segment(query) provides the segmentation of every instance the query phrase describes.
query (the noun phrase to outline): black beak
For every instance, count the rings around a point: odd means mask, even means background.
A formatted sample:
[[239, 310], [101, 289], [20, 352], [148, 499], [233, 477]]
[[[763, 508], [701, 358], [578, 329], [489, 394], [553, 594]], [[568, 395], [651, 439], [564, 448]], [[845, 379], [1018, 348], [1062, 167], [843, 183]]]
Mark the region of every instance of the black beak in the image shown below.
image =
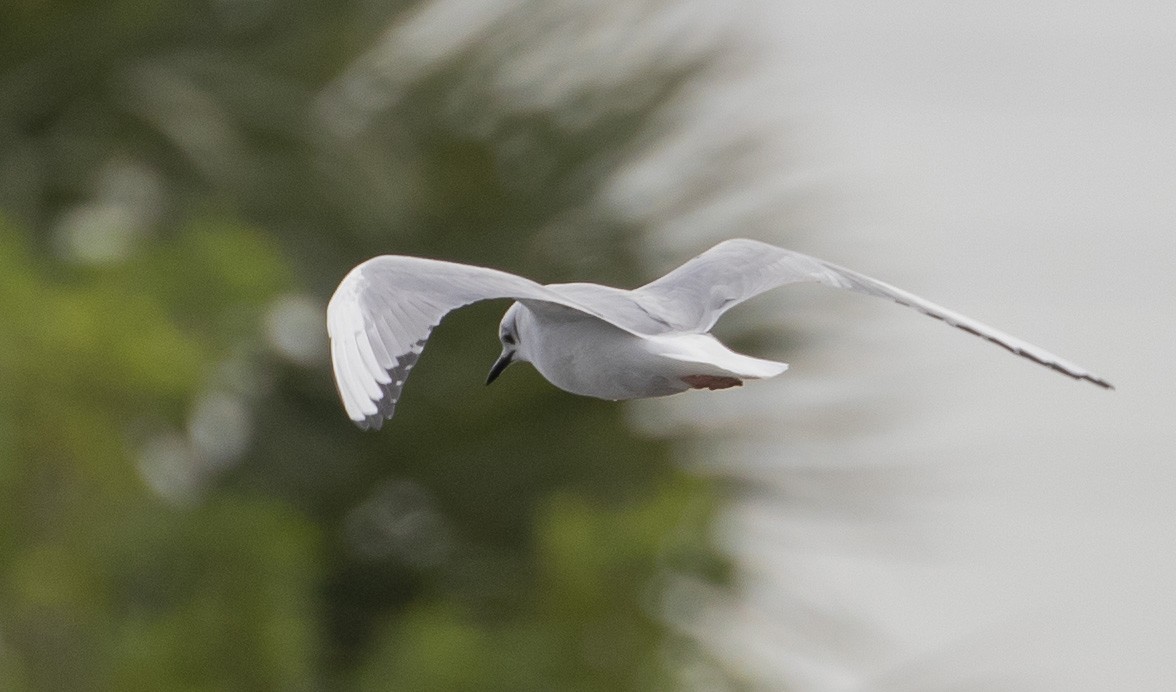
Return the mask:
[[491, 384], [506, 368], [513, 361], [514, 355], [514, 351], [504, 351], [493, 365], [486, 380], [486, 385]]

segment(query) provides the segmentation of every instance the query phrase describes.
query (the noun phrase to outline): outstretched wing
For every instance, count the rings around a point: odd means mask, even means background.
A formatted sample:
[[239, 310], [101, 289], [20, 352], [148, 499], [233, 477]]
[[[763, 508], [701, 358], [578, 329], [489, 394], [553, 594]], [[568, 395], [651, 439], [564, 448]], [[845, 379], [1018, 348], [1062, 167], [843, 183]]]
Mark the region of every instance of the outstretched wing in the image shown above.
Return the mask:
[[708, 332], [726, 310], [743, 301], [774, 288], [791, 283], [814, 282], [888, 299], [992, 342], [1016, 354], [1075, 378], [1085, 380], [1105, 388], [1112, 388], [1108, 382], [1075, 364], [977, 321], [902, 290], [853, 271], [803, 254], [753, 240], [737, 239], [722, 242], [662, 277], [634, 291], [633, 296], [644, 308], [682, 331]]
[[381, 256], [360, 264], [345, 277], [328, 304], [327, 321], [336, 384], [348, 416], [363, 429], [379, 428], [384, 419], [391, 418], [407, 377], [419, 357], [433, 328], [452, 310], [482, 300], [500, 298], [541, 301], [560, 305], [601, 317], [595, 312], [529, 279], [493, 269], [415, 257]]

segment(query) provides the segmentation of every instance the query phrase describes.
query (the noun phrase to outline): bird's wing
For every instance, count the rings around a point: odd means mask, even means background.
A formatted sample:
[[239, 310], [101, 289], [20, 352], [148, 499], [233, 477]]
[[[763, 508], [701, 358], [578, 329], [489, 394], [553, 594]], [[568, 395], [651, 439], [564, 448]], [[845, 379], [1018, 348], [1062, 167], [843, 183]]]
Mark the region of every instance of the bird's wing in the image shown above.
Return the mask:
[[774, 288], [791, 283], [814, 282], [888, 299], [911, 308], [994, 343], [1016, 354], [1075, 378], [1089, 381], [1104, 388], [1112, 388], [1108, 382], [1083, 368], [1056, 355], [910, 293], [845, 268], [796, 252], [753, 240], [737, 239], [722, 242], [662, 277], [634, 291], [632, 296], [648, 310], [682, 331], [708, 332], [726, 310], [741, 302]]
[[562, 284], [547, 284], [547, 288], [572, 301], [615, 325], [635, 334], [651, 336], [676, 331], [674, 327], [644, 307], [640, 301], [634, 299], [634, 292], [593, 283], [566, 283]]
[[522, 277], [488, 268], [406, 256], [380, 256], [360, 264], [345, 277], [328, 304], [327, 321], [333, 367], [337, 386], [348, 416], [363, 429], [379, 428], [384, 419], [391, 418], [408, 374], [418, 359], [431, 332], [448, 312], [483, 299], [506, 298], [558, 305], [587, 313], [630, 331], [630, 327], [576, 302], [573, 298]]

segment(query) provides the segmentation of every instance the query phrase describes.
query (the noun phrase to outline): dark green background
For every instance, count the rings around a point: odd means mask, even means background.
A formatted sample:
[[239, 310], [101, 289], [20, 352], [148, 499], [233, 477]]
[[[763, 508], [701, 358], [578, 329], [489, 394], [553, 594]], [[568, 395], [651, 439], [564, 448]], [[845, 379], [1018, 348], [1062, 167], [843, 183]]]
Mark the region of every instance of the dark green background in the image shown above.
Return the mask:
[[[483, 37], [401, 83], [357, 125], [329, 110], [348, 74], [417, 3], [302, 0], [278, 3], [4, 0], [0, 15], [0, 687], [6, 690], [308, 690], [327, 689], [564, 690], [659, 689], [676, 686], [680, 664], [708, 657], [665, 623], [666, 589], [682, 578], [726, 584], [729, 570], [707, 537], [720, 498], [713, 481], [689, 476], [671, 462], [669, 441], [646, 439], [625, 426], [624, 407], [560, 393], [527, 367], [512, 368], [493, 388], [480, 385], [498, 350], [494, 329], [505, 302], [480, 305], [451, 316], [436, 332], [393, 421], [379, 433], [361, 434], [342, 413], [325, 359], [293, 361], [270, 347], [265, 326], [284, 296], [309, 296], [320, 310], [347, 269], [377, 253], [415, 254], [494, 266], [548, 281], [585, 279], [630, 286], [649, 278], [635, 263], [636, 230], [592, 202], [601, 182], [637, 147], [659, 111], [706, 58], [650, 63], [633, 80], [602, 82], [547, 108], [504, 108], [492, 85], [495, 67], [529, 46]], [[210, 399], [234, 405], [248, 434], [245, 449], [214, 460], [193, 441], [193, 412]], [[86, 260], [69, 243], [88, 223], [126, 235], [126, 248]], [[527, 21], [526, 3], [504, 22]]]

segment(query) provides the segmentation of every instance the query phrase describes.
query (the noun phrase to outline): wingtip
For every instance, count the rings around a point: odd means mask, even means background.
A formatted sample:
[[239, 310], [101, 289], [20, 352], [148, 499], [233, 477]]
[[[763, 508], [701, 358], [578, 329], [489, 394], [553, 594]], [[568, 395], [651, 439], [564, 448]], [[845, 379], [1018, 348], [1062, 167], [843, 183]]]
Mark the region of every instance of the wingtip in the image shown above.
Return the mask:
[[352, 419], [356, 426], [365, 431], [377, 431], [382, 427], [384, 419], [382, 415], [377, 414], [360, 420], [356, 420]]
[[1086, 376], [1082, 378], [1104, 389], [1111, 391], [1115, 391], [1117, 389], [1111, 383], [1101, 378], [1094, 376]]
[[1114, 391], [1116, 388], [1108, 381], [1098, 376], [1088, 372], [1068, 370], [1056, 365], [1051, 365], [1051, 368], [1069, 376], [1076, 380], [1085, 381], [1107, 390]]

